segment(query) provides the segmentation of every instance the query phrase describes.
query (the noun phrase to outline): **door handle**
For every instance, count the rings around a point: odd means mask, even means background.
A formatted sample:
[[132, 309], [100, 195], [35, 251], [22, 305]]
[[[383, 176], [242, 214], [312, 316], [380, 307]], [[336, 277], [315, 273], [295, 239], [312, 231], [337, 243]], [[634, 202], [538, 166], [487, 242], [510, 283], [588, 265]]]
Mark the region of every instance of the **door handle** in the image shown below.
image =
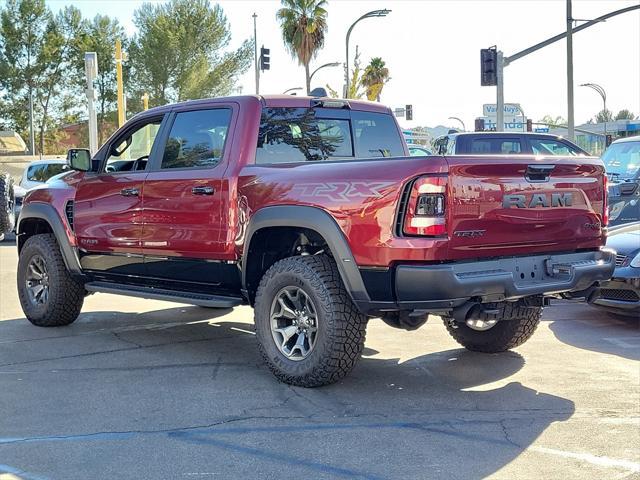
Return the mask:
[[131, 197], [132, 196], [139, 196], [139, 189], [137, 188], [125, 188], [121, 190], [120, 194], [123, 196]]
[[212, 195], [214, 192], [214, 188], [210, 186], [196, 186], [198, 187], [193, 187], [191, 190], [192, 194], [197, 195]]

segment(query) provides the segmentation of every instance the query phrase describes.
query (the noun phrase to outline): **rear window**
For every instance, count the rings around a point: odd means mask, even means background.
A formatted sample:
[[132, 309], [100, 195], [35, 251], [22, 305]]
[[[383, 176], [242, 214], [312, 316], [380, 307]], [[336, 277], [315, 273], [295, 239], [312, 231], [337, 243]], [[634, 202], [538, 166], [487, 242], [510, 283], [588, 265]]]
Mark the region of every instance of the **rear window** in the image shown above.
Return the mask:
[[582, 155], [583, 153], [579, 150], [566, 143], [552, 139], [540, 139], [530, 138], [529, 140], [533, 153], [537, 155], [550, 155], [573, 156]]
[[265, 108], [262, 115], [256, 154], [256, 164], [292, 163], [312, 161], [345, 161], [361, 158], [400, 156], [404, 154], [400, 136], [392, 117], [382, 114], [342, 110], [290, 108]]
[[66, 164], [62, 163], [57, 163], [55, 164], [44, 164], [34, 165], [29, 167], [27, 173], [27, 179], [30, 181], [40, 182], [44, 183], [45, 182], [52, 177], [61, 173], [69, 168]]
[[471, 143], [471, 149], [470, 153], [475, 154], [518, 154], [522, 152], [520, 140], [514, 139], [484, 138], [480, 139], [473, 139]]

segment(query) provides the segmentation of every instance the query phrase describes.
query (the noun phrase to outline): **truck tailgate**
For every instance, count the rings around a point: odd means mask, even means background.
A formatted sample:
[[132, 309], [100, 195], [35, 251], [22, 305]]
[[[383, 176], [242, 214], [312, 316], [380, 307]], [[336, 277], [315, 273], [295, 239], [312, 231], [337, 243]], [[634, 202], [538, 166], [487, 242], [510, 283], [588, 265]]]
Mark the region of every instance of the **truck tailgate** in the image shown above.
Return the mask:
[[455, 259], [570, 251], [600, 247], [606, 234], [603, 222], [605, 197], [604, 188], [604, 169], [599, 159], [587, 157], [484, 156], [449, 156], [448, 201], [447, 223], [450, 237], [449, 254], [451, 259]]

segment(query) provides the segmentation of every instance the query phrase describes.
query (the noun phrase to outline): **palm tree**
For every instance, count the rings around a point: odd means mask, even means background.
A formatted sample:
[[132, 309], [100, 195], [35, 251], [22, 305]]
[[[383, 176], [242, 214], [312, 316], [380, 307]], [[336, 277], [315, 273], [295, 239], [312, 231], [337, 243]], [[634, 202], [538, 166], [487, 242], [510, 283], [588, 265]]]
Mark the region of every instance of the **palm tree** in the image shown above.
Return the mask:
[[299, 63], [305, 67], [306, 87], [308, 95], [310, 92], [310, 84], [309, 63], [317, 54], [319, 50], [323, 47], [327, 28], [327, 12], [325, 8], [327, 4], [326, 0], [282, 0], [282, 8], [277, 12], [276, 17], [280, 23], [284, 42], [292, 57], [298, 59]]
[[389, 82], [389, 69], [385, 66], [385, 62], [379, 56], [371, 59], [370, 63], [365, 69], [361, 82], [366, 89], [367, 99], [380, 101], [381, 92], [385, 83]]

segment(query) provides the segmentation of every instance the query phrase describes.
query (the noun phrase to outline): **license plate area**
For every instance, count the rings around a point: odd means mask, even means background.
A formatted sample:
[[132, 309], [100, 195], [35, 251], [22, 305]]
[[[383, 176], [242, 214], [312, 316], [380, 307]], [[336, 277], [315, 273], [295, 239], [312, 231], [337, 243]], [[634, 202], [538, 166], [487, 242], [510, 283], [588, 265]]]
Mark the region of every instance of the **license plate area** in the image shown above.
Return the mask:
[[545, 267], [549, 259], [541, 258], [526, 258], [516, 259], [513, 272], [515, 284], [519, 286], [540, 282], [544, 280], [545, 276], [549, 276]]

